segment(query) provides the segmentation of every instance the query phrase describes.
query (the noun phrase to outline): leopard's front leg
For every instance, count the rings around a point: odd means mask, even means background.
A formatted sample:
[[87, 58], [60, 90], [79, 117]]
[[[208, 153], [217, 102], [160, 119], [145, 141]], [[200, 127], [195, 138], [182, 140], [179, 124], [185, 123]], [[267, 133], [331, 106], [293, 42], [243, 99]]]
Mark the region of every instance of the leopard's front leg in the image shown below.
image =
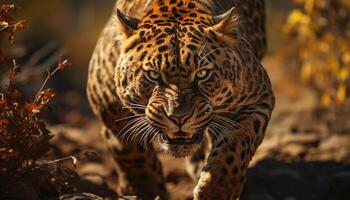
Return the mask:
[[252, 116], [240, 122], [240, 127], [232, 132], [230, 136], [218, 137], [212, 140], [212, 148], [207, 160], [206, 166], [202, 170], [199, 181], [194, 191], [194, 200], [231, 200], [239, 198], [244, 186], [246, 179], [246, 174], [249, 163], [256, 149], [261, 142], [263, 138], [268, 119], [265, 120], [257, 116]]

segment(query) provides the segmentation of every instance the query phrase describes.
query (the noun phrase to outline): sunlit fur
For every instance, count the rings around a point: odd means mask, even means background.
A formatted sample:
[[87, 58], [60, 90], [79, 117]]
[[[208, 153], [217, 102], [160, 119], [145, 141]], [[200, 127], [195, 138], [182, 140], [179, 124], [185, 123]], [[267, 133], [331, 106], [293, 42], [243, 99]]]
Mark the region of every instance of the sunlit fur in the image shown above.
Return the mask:
[[[188, 1], [181, 6], [175, 4], [166, 8], [166, 12], [159, 6], [157, 1], [153, 1], [145, 15], [139, 22], [138, 27], [131, 36], [125, 39], [115, 77], [119, 97], [124, 105], [129, 107], [134, 114], [146, 114], [139, 119], [135, 119], [129, 122], [129, 127], [126, 132], [122, 132], [120, 136], [141, 140], [140, 143], [145, 144], [156, 140], [161, 142], [157, 136], [161, 134], [166, 134], [171, 138], [176, 136], [176, 132], [180, 131], [186, 133], [186, 137], [190, 138], [197, 132], [208, 132], [217, 137], [223, 137], [239, 125], [228, 117], [234, 115], [233, 109], [238, 107], [244, 97], [244, 104], [256, 103], [264, 90], [263, 85], [253, 85], [252, 79], [263, 81], [261, 75], [266, 72], [257, 66], [248, 65], [261, 65], [254, 62], [253, 54], [249, 50], [249, 43], [238, 36], [235, 30], [230, 30], [230, 35], [220, 31], [221, 26], [225, 26], [225, 24], [218, 25], [210, 14], [204, 12], [202, 6]], [[187, 145], [176, 145], [162, 144], [161, 147], [177, 156], [185, 156], [195, 151], [201, 144]], [[180, 127], [172, 120], [171, 115], [185, 116], [184, 124]], [[207, 70], [208, 75], [203, 79], [196, 78], [196, 74], [202, 70]], [[159, 80], [154, 80], [149, 77], [150, 71], [159, 73]], [[174, 8], [184, 13], [181, 17], [174, 18]], [[238, 23], [235, 15], [229, 21], [231, 28], [233, 23]], [[254, 74], [246, 68], [255, 68], [258, 72]], [[242, 61], [242, 54], [249, 59]], [[131, 105], [140, 105], [141, 109]], [[196, 13], [195, 18], [190, 13]], [[157, 16], [163, 16], [161, 21]]]
[[[97, 44], [90, 63], [88, 85], [87, 89], [89, 101], [96, 115], [102, 123], [102, 133], [115, 160], [118, 177], [118, 189], [121, 195], [137, 195], [144, 199], [169, 199], [160, 161], [157, 155], [158, 150], [164, 150], [178, 157], [187, 156], [187, 170], [197, 183], [193, 193], [193, 200], [214, 199], [238, 199], [243, 189], [249, 164], [257, 148], [263, 140], [274, 105], [274, 97], [268, 75], [260, 63], [266, 51], [265, 12], [265, 0], [248, 1], [244, 0], [118, 0], [113, 15], [103, 31]], [[148, 7], [143, 10], [144, 4]]]

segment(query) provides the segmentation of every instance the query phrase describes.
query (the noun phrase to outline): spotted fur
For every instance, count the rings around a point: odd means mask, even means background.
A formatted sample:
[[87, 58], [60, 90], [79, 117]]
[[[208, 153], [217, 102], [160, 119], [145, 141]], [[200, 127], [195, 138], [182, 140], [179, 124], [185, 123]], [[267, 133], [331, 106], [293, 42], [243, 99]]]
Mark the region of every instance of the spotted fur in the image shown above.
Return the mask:
[[244, 1], [240, 0], [149, 0], [118, 0], [112, 16], [105, 28], [98, 42], [90, 63], [87, 92], [90, 103], [96, 115], [103, 124], [103, 133], [116, 161], [119, 180], [119, 193], [126, 195], [136, 194], [146, 199], [154, 199], [157, 195], [163, 199], [169, 199], [164, 183], [161, 165], [156, 155], [156, 150], [163, 150], [177, 157], [187, 157], [188, 172], [198, 183], [194, 191], [194, 199], [237, 199], [243, 189], [247, 167], [256, 149], [262, 141], [274, 106], [274, 97], [268, 75], [260, 63], [266, 51], [265, 26], [265, 4], [263, 0]]

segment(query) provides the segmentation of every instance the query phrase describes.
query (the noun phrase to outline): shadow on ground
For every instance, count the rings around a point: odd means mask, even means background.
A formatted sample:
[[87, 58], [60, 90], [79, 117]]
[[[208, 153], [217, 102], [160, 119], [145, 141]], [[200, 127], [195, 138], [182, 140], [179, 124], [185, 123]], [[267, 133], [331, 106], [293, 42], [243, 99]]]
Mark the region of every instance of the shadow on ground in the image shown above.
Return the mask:
[[248, 179], [245, 190], [242, 197], [243, 200], [279, 200], [283, 199], [288, 200], [350, 200], [350, 166], [338, 162], [328, 161], [300, 162], [287, 163], [282, 161], [268, 160], [263, 160], [249, 170]]

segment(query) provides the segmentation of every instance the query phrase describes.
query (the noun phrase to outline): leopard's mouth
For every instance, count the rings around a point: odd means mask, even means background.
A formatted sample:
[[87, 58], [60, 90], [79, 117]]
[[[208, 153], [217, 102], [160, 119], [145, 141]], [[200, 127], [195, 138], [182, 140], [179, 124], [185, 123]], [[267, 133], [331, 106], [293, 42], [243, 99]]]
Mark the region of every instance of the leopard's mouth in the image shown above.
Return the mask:
[[170, 138], [165, 132], [161, 134], [160, 133], [161, 149], [162, 149], [166, 152], [176, 157], [185, 157], [190, 155], [197, 151], [200, 147], [203, 139], [204, 137], [204, 131], [197, 131], [191, 138], [181, 137]]
[[[166, 134], [164, 133], [160, 135], [162, 142], [166, 144], [173, 145], [187, 145], [200, 144], [203, 138], [203, 131], [199, 131], [201, 132], [196, 132], [191, 138], [183, 137], [179, 137], [171, 138]], [[184, 135], [180, 133], [179, 135]]]

